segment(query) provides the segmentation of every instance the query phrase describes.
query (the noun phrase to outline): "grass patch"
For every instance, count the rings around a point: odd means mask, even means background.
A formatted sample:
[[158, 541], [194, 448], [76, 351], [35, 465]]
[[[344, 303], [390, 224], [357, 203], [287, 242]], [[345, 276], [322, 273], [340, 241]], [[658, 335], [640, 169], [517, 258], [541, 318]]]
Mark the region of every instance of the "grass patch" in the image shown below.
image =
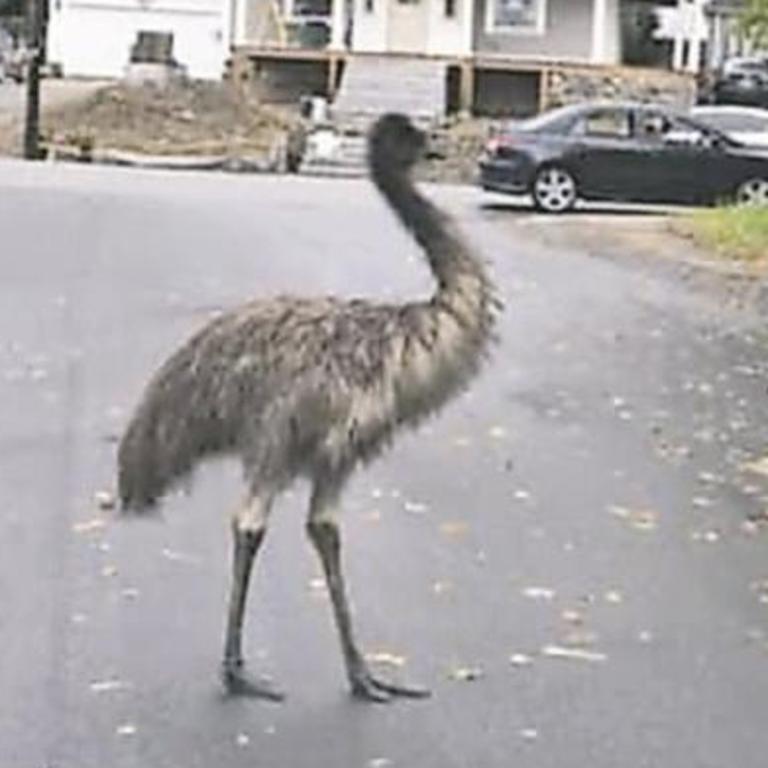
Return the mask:
[[681, 222], [684, 233], [689, 236], [698, 244], [724, 258], [748, 262], [768, 261], [768, 207], [741, 207], [732, 206], [696, 212]]

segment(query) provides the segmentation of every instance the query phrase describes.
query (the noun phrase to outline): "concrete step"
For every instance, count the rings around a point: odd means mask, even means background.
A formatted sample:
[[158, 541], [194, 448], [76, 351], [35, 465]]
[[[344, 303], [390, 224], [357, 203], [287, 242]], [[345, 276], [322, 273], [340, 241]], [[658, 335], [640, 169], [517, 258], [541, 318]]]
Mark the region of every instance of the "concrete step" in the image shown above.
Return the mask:
[[307, 158], [302, 161], [302, 166], [307, 168], [317, 166], [332, 166], [342, 168], [360, 168], [365, 169], [367, 165], [367, 161], [365, 157], [353, 157], [341, 156], [330, 159], [322, 158]]
[[428, 132], [432, 130], [438, 121], [433, 115], [423, 115], [404, 112], [400, 109], [385, 109], [378, 111], [343, 113], [334, 117], [336, 124], [346, 130], [354, 131], [362, 135], [367, 135], [375, 121], [384, 113], [396, 111], [402, 113], [407, 114], [414, 125], [423, 130]]
[[304, 175], [357, 177], [367, 175], [367, 140], [365, 135], [351, 135], [338, 132], [331, 132], [324, 129], [314, 135], [310, 134], [307, 141], [307, 149], [298, 172]]
[[338, 125], [350, 126], [364, 132], [377, 117], [387, 112], [399, 112], [409, 116], [422, 127], [428, 128], [438, 122], [444, 114], [446, 69], [443, 62], [420, 58], [381, 56], [356, 56], [348, 59], [337, 97], [331, 110]]

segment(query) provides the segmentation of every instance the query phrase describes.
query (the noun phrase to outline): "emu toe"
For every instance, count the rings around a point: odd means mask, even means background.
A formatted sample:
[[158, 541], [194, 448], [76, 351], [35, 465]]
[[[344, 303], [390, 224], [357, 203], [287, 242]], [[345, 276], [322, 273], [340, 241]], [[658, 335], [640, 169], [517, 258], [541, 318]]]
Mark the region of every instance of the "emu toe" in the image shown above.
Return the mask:
[[431, 692], [423, 687], [397, 684], [382, 680], [376, 677], [369, 672], [366, 672], [357, 676], [352, 682], [352, 695], [357, 699], [378, 703], [387, 703], [396, 697], [405, 698], [427, 698], [431, 696]]
[[273, 686], [269, 680], [262, 678], [255, 678], [244, 671], [242, 662], [235, 664], [225, 663], [222, 668], [221, 677], [226, 693], [231, 696], [254, 698], [259, 698], [275, 702], [283, 702], [286, 696]]

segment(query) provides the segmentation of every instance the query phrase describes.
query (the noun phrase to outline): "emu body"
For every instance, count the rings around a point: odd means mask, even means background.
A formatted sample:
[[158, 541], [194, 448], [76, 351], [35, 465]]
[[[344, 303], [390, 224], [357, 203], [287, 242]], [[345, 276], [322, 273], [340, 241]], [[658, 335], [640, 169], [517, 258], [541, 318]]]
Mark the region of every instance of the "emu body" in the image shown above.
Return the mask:
[[246, 499], [233, 520], [234, 564], [222, 680], [231, 692], [279, 699], [279, 692], [245, 675], [241, 645], [243, 616], [252, 565], [266, 530], [273, 499], [299, 476], [308, 478], [313, 487], [307, 529], [321, 559], [327, 579], [352, 693], [379, 702], [395, 695], [421, 695], [425, 692], [380, 681], [370, 673], [353, 637], [340, 562], [340, 537], [336, 520], [344, 484], [357, 465], [371, 460], [389, 445], [398, 428], [417, 424], [466, 387], [488, 354], [498, 302], [483, 265], [466, 246], [448, 218], [418, 193], [408, 173], [422, 152], [424, 138], [404, 117], [388, 114], [375, 125], [368, 143], [371, 179], [424, 251], [438, 286], [430, 300], [399, 304], [283, 297], [251, 302], [214, 320], [179, 349], [154, 375], [121, 441], [118, 454], [119, 494], [124, 508], [140, 511], [153, 507], [171, 486], [188, 476], [199, 462], [218, 453], [241, 458], [247, 489]]

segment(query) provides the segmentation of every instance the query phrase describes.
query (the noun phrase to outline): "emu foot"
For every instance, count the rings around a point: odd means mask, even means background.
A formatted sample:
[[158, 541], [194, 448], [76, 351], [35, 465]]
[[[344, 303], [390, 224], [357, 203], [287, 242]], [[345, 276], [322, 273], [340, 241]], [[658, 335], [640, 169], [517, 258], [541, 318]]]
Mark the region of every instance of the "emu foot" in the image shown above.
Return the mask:
[[354, 698], [365, 701], [379, 703], [388, 703], [395, 697], [406, 698], [428, 698], [432, 692], [422, 687], [396, 684], [376, 678], [370, 671], [366, 670], [354, 676], [351, 682], [351, 691]]
[[244, 664], [242, 660], [236, 661], [224, 661], [221, 671], [221, 679], [227, 694], [231, 696], [266, 699], [275, 702], [281, 702], [285, 699], [285, 695], [277, 689], [266, 679], [257, 679], [246, 673], [244, 669]]

